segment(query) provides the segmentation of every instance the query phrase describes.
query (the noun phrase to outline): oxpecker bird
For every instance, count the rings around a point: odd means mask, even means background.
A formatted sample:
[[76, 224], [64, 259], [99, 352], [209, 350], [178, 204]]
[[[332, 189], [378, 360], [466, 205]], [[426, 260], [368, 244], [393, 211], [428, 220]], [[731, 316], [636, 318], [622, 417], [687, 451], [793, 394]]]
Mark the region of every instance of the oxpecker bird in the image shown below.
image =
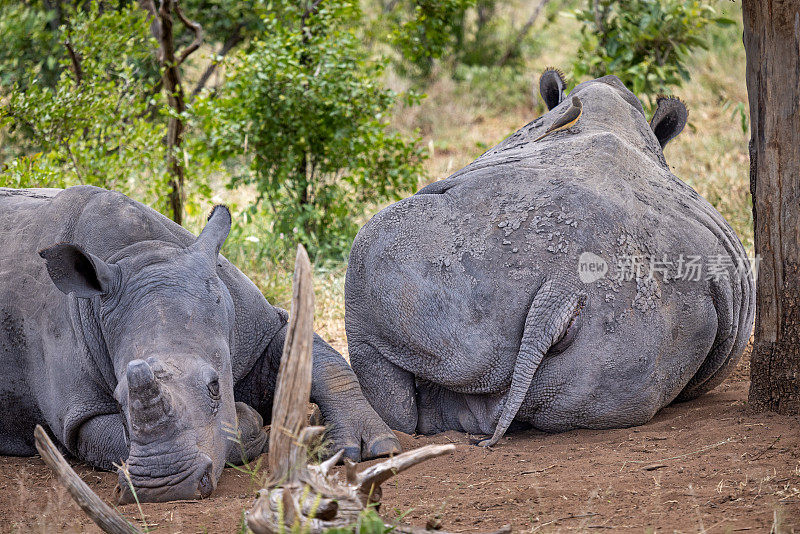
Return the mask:
[[556, 132], [570, 128], [578, 122], [582, 114], [582, 101], [576, 96], [572, 96], [572, 105], [559, 117], [555, 121], [546, 131], [546, 132], [533, 141], [535, 142], [540, 140], [546, 136]]

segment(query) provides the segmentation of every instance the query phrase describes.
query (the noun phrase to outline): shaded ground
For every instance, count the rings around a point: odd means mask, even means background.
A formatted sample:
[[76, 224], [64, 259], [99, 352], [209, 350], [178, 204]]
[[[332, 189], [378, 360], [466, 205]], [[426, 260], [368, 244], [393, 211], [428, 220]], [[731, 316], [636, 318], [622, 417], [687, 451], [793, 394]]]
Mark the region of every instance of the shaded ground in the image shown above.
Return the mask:
[[[460, 532], [487, 531], [510, 522], [516, 532], [600, 531], [669, 532], [769, 532], [775, 523], [779, 532], [800, 532], [800, 418], [747, 413], [747, 371], [746, 364], [720, 388], [696, 401], [667, 407], [650, 423], [636, 428], [605, 431], [575, 431], [553, 436], [533, 431], [514, 434], [489, 451], [470, 445], [465, 436], [454, 432], [431, 437], [400, 436], [405, 449], [432, 443], [456, 442], [458, 448], [453, 456], [435, 459], [395, 478], [384, 489], [384, 518], [407, 512], [404, 520], [422, 526], [428, 518], [439, 516], [445, 529]], [[0, 532], [65, 532], [98, 531], [54, 480], [40, 459], [0, 457]], [[227, 468], [213, 497], [203, 501], [142, 505], [148, 522], [158, 525], [155, 532], [237, 532], [241, 525], [242, 512], [252, 503], [256, 485], [248, 474]], [[116, 476], [79, 466], [79, 473], [101, 497], [110, 502]], [[140, 517], [134, 504], [121, 509], [130, 518]]]

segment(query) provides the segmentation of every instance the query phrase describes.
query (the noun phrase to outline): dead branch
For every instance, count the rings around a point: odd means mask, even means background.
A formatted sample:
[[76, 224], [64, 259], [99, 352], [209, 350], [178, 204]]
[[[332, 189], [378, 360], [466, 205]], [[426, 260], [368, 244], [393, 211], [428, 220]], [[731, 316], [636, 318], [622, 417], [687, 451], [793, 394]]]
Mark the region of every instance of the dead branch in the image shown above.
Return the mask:
[[80, 59], [73, 47], [68, 36], [63, 43], [69, 55], [72, 66], [72, 70], [76, 80], [76, 84], [80, 85], [83, 79], [83, 73]]
[[[344, 527], [356, 523], [360, 514], [368, 505], [380, 503], [381, 484], [396, 474], [426, 460], [451, 452], [455, 449], [455, 445], [432, 445], [404, 453], [357, 473], [353, 462], [345, 461], [345, 481], [340, 481], [337, 474], [331, 474], [331, 469], [344, 453], [339, 450], [333, 457], [319, 465], [307, 465], [308, 446], [324, 432], [324, 427], [306, 427], [306, 412], [311, 385], [314, 303], [311, 267], [305, 250], [300, 244], [296, 257], [291, 312], [276, 389], [269, 449], [270, 478], [246, 517], [248, 527], [257, 534], [283, 532], [298, 523], [310, 534], [318, 534], [330, 527]], [[419, 530], [411, 528], [401, 531], [416, 534]]]
[[[306, 423], [305, 409], [309, 399], [311, 383], [314, 296], [310, 262], [304, 247], [300, 244], [297, 250], [293, 283], [293, 291], [290, 316], [285, 340], [283, 356], [279, 369], [271, 426], [269, 448], [269, 464], [272, 482], [278, 484], [284, 481], [292, 482], [296, 480], [297, 466], [291, 463], [291, 458], [299, 455], [298, 448], [304, 448], [305, 443], [299, 439]], [[306, 457], [300, 457], [300, 461], [305, 462]]]
[[44, 461], [55, 473], [58, 479], [76, 502], [103, 531], [112, 534], [141, 534], [141, 530], [127, 521], [124, 517], [101, 500], [75, 472], [56, 448], [43, 428], [38, 424], [34, 432], [36, 448]]
[[193, 52], [197, 50], [202, 43], [204, 35], [202, 26], [197, 22], [186, 18], [178, 2], [176, 0], [174, 7], [175, 12], [181, 21], [185, 26], [193, 31], [195, 36], [193, 41], [181, 53], [177, 62], [177, 65], [181, 65]]

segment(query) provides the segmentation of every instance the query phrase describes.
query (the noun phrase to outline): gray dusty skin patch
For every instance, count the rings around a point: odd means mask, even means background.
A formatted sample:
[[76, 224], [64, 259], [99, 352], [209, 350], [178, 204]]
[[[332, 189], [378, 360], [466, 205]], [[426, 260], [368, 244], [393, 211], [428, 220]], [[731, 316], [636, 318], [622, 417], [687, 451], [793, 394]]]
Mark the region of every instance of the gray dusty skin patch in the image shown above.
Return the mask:
[[[577, 125], [534, 142], [570, 104], [552, 88], [555, 75], [542, 80], [553, 107], [458, 172], [381, 211], [361, 229], [352, 248], [346, 282], [346, 325], [351, 361], [366, 396], [378, 413], [395, 429], [431, 433], [450, 429], [496, 435], [505, 429], [511, 405], [513, 420], [548, 431], [629, 426], [643, 423], [672, 400], [692, 398], [716, 386], [734, 366], [748, 340], [753, 320], [753, 282], [749, 272], [728, 272], [723, 280], [691, 280], [648, 270], [653, 258], [724, 257], [735, 265], [746, 259], [744, 249], [729, 225], [711, 205], [670, 172], [661, 148], [684, 126], [681, 121], [663, 122], [662, 117], [685, 117], [685, 113], [660, 113], [648, 124], [640, 102], [613, 76], [583, 83], [570, 94], [580, 96], [584, 111]], [[579, 276], [579, 260], [586, 252], [606, 263], [606, 272], [586, 282]], [[625, 258], [639, 258], [639, 267], [626, 271]], [[682, 106], [671, 99], [664, 106]]]

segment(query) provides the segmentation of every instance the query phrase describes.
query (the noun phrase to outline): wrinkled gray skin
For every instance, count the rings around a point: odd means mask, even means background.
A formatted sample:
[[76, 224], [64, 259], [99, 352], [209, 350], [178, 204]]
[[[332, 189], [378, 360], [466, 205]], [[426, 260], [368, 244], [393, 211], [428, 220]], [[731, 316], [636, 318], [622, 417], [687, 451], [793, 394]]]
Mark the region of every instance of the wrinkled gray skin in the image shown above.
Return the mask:
[[[249, 279], [218, 253], [232, 223], [227, 208], [217, 207], [199, 238], [152, 210], [118, 193], [80, 185], [69, 189], [0, 189], [0, 241], [5, 246], [0, 261], [0, 445], [0, 455], [33, 455], [33, 426], [43, 424], [62, 447], [78, 459], [107, 470], [125, 460], [140, 502], [207, 497], [214, 489], [226, 461], [239, 463], [264, 451], [267, 439], [262, 420], [270, 421], [273, 394], [286, 331], [287, 313], [270, 305]], [[356, 461], [401, 450], [398, 441], [362, 396], [355, 375], [341, 356], [316, 335], [314, 342], [312, 396], [329, 426], [334, 449], [343, 448]], [[129, 486], [121, 471], [119, 501], [131, 502]], [[241, 445], [229, 440], [238, 425]]]
[[[493, 435], [480, 444], [493, 445], [513, 423], [555, 433], [577, 428], [601, 429], [642, 424], [671, 401], [691, 399], [718, 385], [735, 365], [750, 336], [754, 310], [754, 286], [750, 273], [706, 281], [709, 256], [730, 258], [734, 266], [746, 256], [740, 241], [721, 215], [696, 192], [670, 173], [661, 148], [682, 129], [688, 114], [678, 99], [662, 99], [649, 126], [640, 103], [614, 75], [583, 83], [570, 92], [583, 102], [583, 115], [575, 127], [532, 143], [571, 103], [564, 100], [562, 79], [552, 70], [542, 78], [542, 94], [551, 111], [527, 125], [462, 170], [381, 211], [361, 229], [352, 248], [346, 282], [346, 325], [351, 363], [372, 406], [394, 430], [427, 434], [450, 430]], [[705, 266], [700, 281], [676, 280], [677, 266], [665, 277], [646, 268], [624, 281], [615, 273], [616, 260], [637, 256], [664, 258], [673, 261], [702, 254]], [[609, 272], [600, 280], [583, 283], [578, 272], [578, 258], [588, 251], [608, 261]]]

